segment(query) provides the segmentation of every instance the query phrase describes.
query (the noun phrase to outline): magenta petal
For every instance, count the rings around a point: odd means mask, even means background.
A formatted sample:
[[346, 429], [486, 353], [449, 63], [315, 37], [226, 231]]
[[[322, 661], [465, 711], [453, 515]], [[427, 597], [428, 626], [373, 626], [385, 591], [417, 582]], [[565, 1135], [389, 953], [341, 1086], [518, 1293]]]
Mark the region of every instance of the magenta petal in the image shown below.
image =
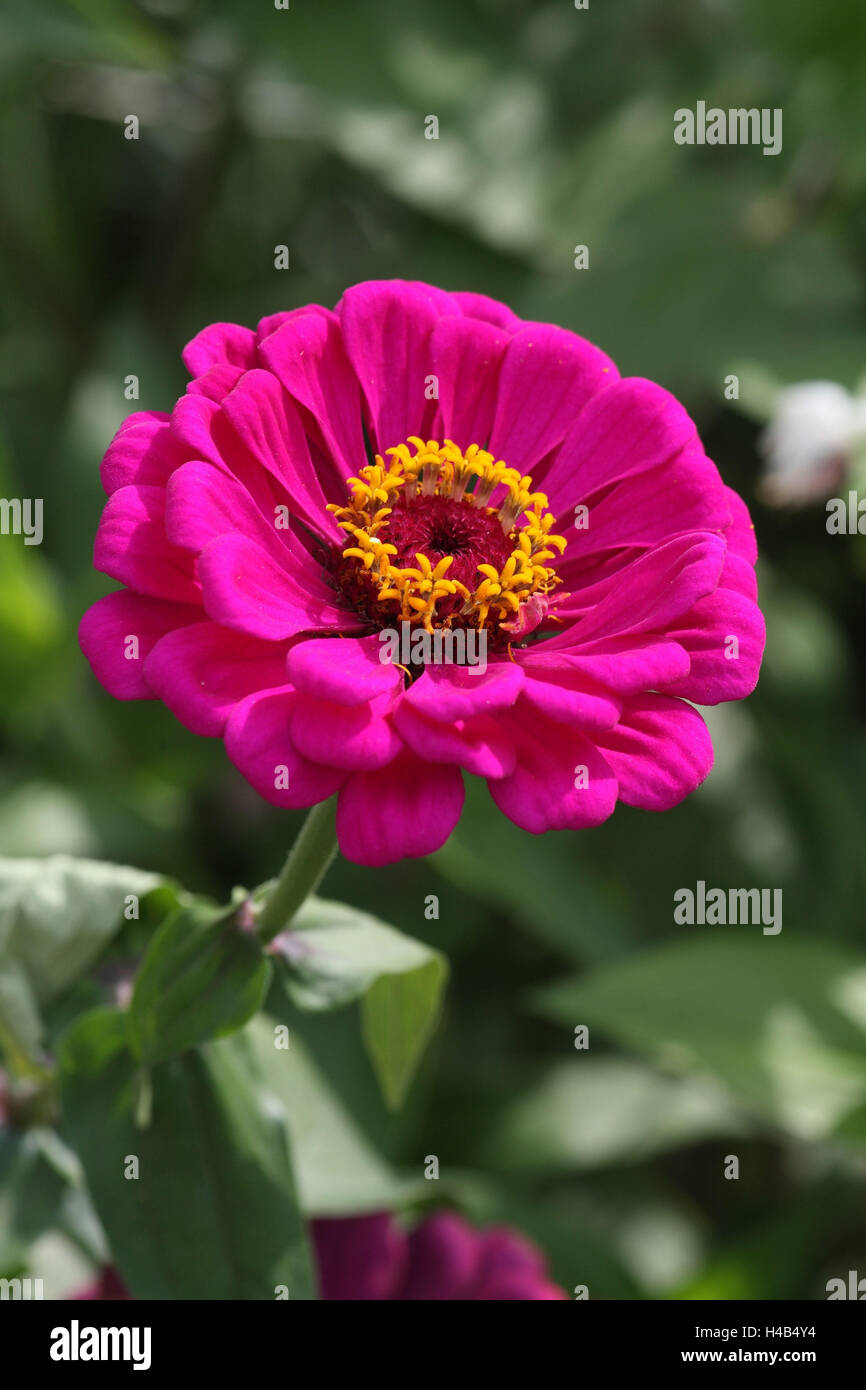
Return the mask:
[[[720, 536], [707, 533], [690, 533], [670, 540], [639, 557], [606, 584], [607, 594], [599, 594], [591, 610], [571, 629], [550, 640], [546, 650], [578, 645], [592, 639], [624, 633], [661, 632], [690, 610], [693, 605], [716, 589], [725, 559], [725, 542]], [[567, 615], [569, 605], [567, 601], [557, 611]]]
[[616, 367], [601, 351], [585, 340], [563, 329], [545, 325], [525, 325], [511, 338], [503, 356], [498, 388], [495, 421], [489, 445], [490, 451], [524, 473], [532, 473], [538, 463], [561, 441], [586, 402], [608, 382], [618, 377]]
[[565, 664], [558, 665], [540, 663], [524, 665], [526, 677], [523, 690], [523, 699], [534, 708], [543, 712], [554, 720], [588, 732], [598, 732], [613, 727], [619, 719], [622, 703], [614, 693], [595, 683], [582, 672]]
[[567, 1296], [564, 1291], [546, 1280], [519, 1273], [506, 1272], [494, 1274], [477, 1285], [470, 1297], [475, 1301], [542, 1301], [565, 1300]]
[[68, 1301], [120, 1301], [129, 1300], [131, 1296], [113, 1266], [104, 1266], [94, 1281], [86, 1286], [68, 1295]]
[[187, 385], [187, 394], [202, 396], [218, 404], [235, 387], [246, 369], [226, 363], [221, 363], [210, 368], [200, 376], [193, 378]]
[[432, 369], [438, 379], [440, 435], [452, 439], [464, 451], [471, 442], [484, 446], [492, 430], [496, 405], [499, 368], [508, 338], [503, 331], [490, 325], [465, 319], [448, 317], [439, 320], [433, 331], [430, 342]]
[[633, 476], [670, 462], [681, 455], [704, 457], [694, 424], [681, 404], [665, 390], [652, 382], [641, 378], [627, 378], [614, 381], [594, 396], [571, 426], [544, 481], [544, 485], [555, 511], [619, 479]]
[[451, 292], [451, 297], [459, 306], [465, 317], [486, 322], [513, 332], [522, 326], [522, 321], [507, 305], [480, 293], [461, 291]]
[[248, 451], [235, 432], [223, 411], [210, 401], [186, 399], [177, 405], [172, 423], [179, 445], [198, 456], [178, 470], [170, 481], [166, 524], [173, 541], [196, 552], [213, 539], [226, 531], [250, 530], [279, 563], [287, 564], [287, 553], [309, 565], [309, 553], [303, 540], [304, 528], [296, 517], [296, 503], [287, 485]]
[[327, 502], [311, 462], [307, 439], [296, 407], [288, 394], [270, 372], [257, 369], [246, 373], [222, 403], [222, 411], [248, 456], [276, 478], [284, 488], [293, 510], [314, 531], [330, 539], [343, 537], [326, 508]]
[[346, 349], [365, 396], [375, 449], [380, 453], [414, 435], [426, 436], [435, 413], [436, 402], [427, 397], [428, 378], [434, 373], [429, 339], [436, 322], [444, 315], [460, 315], [460, 308], [448, 294], [425, 284], [396, 280], [364, 283], [348, 289], [337, 307]]
[[403, 742], [387, 717], [392, 705], [392, 697], [388, 693], [364, 704], [344, 705], [309, 697], [299, 693], [295, 702], [290, 723], [290, 733], [295, 746], [301, 754], [312, 761], [351, 771], [363, 771], [383, 767], [394, 759], [403, 747]]
[[319, 439], [333, 466], [332, 484], [338, 484], [357, 471], [367, 461], [361, 422], [361, 391], [344, 349], [338, 320], [333, 316], [307, 314], [294, 317], [263, 343], [260, 352], [263, 360], [290, 394], [313, 418]]
[[766, 637], [765, 620], [754, 599], [722, 585], [713, 594], [697, 603], [680, 626], [668, 634], [683, 646], [690, 659], [690, 671], [681, 678], [659, 683], [667, 693], [708, 705], [747, 697], [757, 684]]
[[[588, 510], [588, 528], [577, 533], [569, 554], [583, 559], [595, 553], [627, 547], [650, 548], [679, 533], [698, 530], [723, 532], [730, 523], [730, 510], [726, 493], [714, 464], [701, 455], [691, 457], [680, 456], [677, 460], [611, 485], [597, 498], [581, 490], [571, 496], [586, 503]], [[555, 530], [567, 536], [574, 521], [574, 511], [559, 517]], [[569, 565], [568, 561], [558, 567], [566, 589], [570, 583]], [[575, 480], [579, 484], [579, 472]]]
[[475, 775], [487, 778], [498, 778], [513, 772], [516, 760], [513, 742], [507, 730], [503, 728], [494, 715], [482, 714], [453, 722], [434, 721], [421, 713], [404, 698], [396, 706], [392, 717], [395, 728], [411, 749], [427, 761], [454, 764]]
[[423, 674], [407, 690], [404, 697], [413, 707], [430, 719], [445, 723], [513, 706], [524, 683], [523, 671], [515, 661], [491, 661], [485, 669], [454, 665], [428, 665]]
[[130, 484], [142, 484], [164, 486], [171, 473], [183, 460], [184, 454], [173, 439], [170, 429], [170, 416], [162, 412], [141, 411], [131, 414], [121, 425], [108, 447], [101, 464], [101, 479], [105, 492], [109, 495]]
[[306, 695], [347, 706], [365, 703], [377, 696], [388, 693], [396, 695], [404, 682], [402, 672], [392, 663], [379, 661], [382, 645], [375, 634], [361, 638], [336, 638], [310, 639], [294, 647], [289, 655], [288, 668], [290, 681]]
[[339, 794], [337, 814], [337, 832], [341, 852], [353, 862], [378, 868], [406, 857], [421, 857], [439, 849], [457, 824], [463, 805], [464, 791], [461, 773], [454, 767], [426, 763], [407, 750], [384, 768], [352, 775]]
[[172, 438], [186, 460], [205, 460], [227, 472], [231, 471], [224, 462], [222, 447], [215, 437], [215, 432], [224, 421], [219, 403], [201, 394], [186, 394], [177, 402], [171, 417], [171, 432]]
[[402, 1300], [453, 1300], [467, 1297], [464, 1290], [470, 1287], [478, 1272], [482, 1237], [461, 1218], [453, 1213], [441, 1212], [428, 1218], [415, 1227], [408, 1238], [408, 1263], [402, 1286], [396, 1296]]
[[345, 772], [313, 764], [301, 756], [293, 746], [288, 733], [295, 693], [290, 686], [251, 695], [234, 708], [228, 720], [224, 734], [226, 750], [231, 761], [259, 794], [273, 804], [290, 810], [311, 806], [329, 798], [345, 782]]
[[500, 810], [520, 827], [534, 834], [553, 829], [580, 829], [601, 823], [612, 813], [617, 799], [617, 781], [613, 770], [592, 741], [575, 730], [553, 722], [521, 701], [516, 708], [499, 716], [512, 732], [517, 752], [517, 766], [510, 776], [488, 783], [491, 795]]
[[213, 465], [203, 462], [188, 462], [173, 473], [166, 491], [165, 525], [167, 537], [174, 544], [197, 554], [217, 537], [229, 533], [240, 533], [264, 548], [278, 565], [291, 569], [290, 552], [282, 537], [290, 538], [290, 532], [276, 530], [274, 514], [266, 518], [255, 504], [246, 489]]
[[219, 737], [234, 706], [251, 693], [285, 685], [286, 643], [267, 643], [209, 622], [198, 622], [168, 633], [153, 647], [145, 666], [146, 681], [179, 720], [195, 734]]
[[115, 699], [154, 699], [154, 692], [144, 677], [145, 659], [156, 643], [174, 629], [198, 622], [202, 615], [200, 608], [147, 597], [128, 591], [116, 591], [97, 601], [83, 614], [78, 633], [80, 646], [100, 683]]
[[620, 724], [613, 730], [599, 737], [598, 742], [606, 760], [614, 770], [620, 785], [620, 798], [628, 804], [656, 811], [667, 810], [678, 804], [706, 778], [713, 764], [713, 749], [708, 729], [698, 712], [684, 701], [653, 694], [627, 700]]
[[165, 488], [148, 485], [130, 485], [119, 488], [108, 500], [99, 525], [94, 546], [94, 564], [97, 569], [142, 594], [173, 601], [194, 604], [200, 602], [200, 591], [195, 579], [192, 560], [187, 552], [169, 543], [164, 530]]
[[668, 635], [665, 639], [628, 635], [593, 642], [565, 650], [559, 649], [547, 650], [548, 643], [539, 643], [518, 658], [528, 676], [534, 677], [549, 672], [549, 680], [560, 670], [565, 671], [567, 680], [579, 676], [587, 678], [591, 686], [600, 685], [620, 695], [636, 694], [687, 677], [690, 669], [689, 653]]
[[321, 1299], [331, 1301], [380, 1301], [393, 1299], [406, 1261], [406, 1236], [390, 1215], [385, 1213], [354, 1217], [316, 1219], [312, 1225]]
[[226, 364], [247, 369], [255, 365], [255, 335], [251, 329], [227, 322], [213, 324], [200, 331], [185, 347], [182, 354], [183, 362], [192, 376], [200, 376], [214, 366]]
[[257, 323], [256, 332], [259, 357], [262, 361], [262, 349], [266, 340], [286, 324], [296, 318], [304, 316], [317, 315], [329, 320], [336, 321], [336, 315], [332, 309], [313, 303], [285, 311], [279, 311], [273, 314], [265, 316]]
[[358, 623], [352, 615], [314, 597], [272, 559], [266, 551], [244, 536], [226, 534], [212, 541], [200, 555], [199, 568], [205, 610], [211, 619], [226, 626], [269, 641], [278, 641], [300, 632], [350, 628]]
[[482, 1233], [479, 1255], [479, 1277], [484, 1278], [499, 1275], [509, 1274], [544, 1278], [547, 1272], [547, 1262], [541, 1251], [519, 1232], [506, 1228], [490, 1228]]
[[757, 557], [757, 546], [755, 534], [755, 528], [745, 503], [733, 489], [727, 488], [725, 490], [731, 514], [731, 522], [726, 533], [726, 540], [730, 552], [754, 567]]

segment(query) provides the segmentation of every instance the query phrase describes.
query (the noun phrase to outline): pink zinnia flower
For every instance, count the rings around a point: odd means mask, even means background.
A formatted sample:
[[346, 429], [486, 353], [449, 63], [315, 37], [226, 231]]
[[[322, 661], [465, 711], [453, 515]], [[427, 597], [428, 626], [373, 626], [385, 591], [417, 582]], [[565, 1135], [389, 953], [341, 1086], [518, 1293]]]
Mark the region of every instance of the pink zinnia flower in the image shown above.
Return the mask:
[[[521, 321], [506, 307], [482, 296], [400, 281], [360, 284], [347, 291], [334, 312], [314, 305], [264, 319], [255, 331], [227, 323], [206, 328], [184, 350], [192, 381], [171, 414], [136, 412], [121, 426], [102, 463], [108, 499], [95, 546], [95, 566], [127, 587], [98, 601], [81, 621], [81, 644], [101, 683], [118, 698], [159, 698], [196, 734], [222, 737], [232, 762], [267, 801], [286, 808], [307, 807], [339, 793], [336, 828], [347, 858], [373, 866], [432, 852], [444, 842], [461, 816], [464, 770], [485, 778], [498, 808], [528, 832], [592, 826], [608, 818], [617, 800], [656, 811], [673, 807], [706, 777], [713, 759], [708, 730], [693, 706], [741, 698], [755, 687], [765, 635], [754, 578], [755, 542], [746, 508], [706, 457], [691, 419], [672, 396], [646, 379], [622, 379], [605, 353], [564, 328]], [[412, 635], [485, 636], [486, 670], [414, 655], [384, 662], [381, 635], [404, 624]]]
[[565, 1293], [551, 1282], [544, 1256], [522, 1234], [502, 1227], [476, 1230], [455, 1213], [440, 1212], [419, 1223], [408, 1235], [389, 1214], [380, 1214], [350, 1218], [319, 1219], [312, 1224], [321, 1298], [328, 1300], [437, 1300], [532, 1301], [565, 1299]]
[[[550, 1282], [545, 1257], [521, 1234], [503, 1227], [477, 1231], [456, 1214], [443, 1212], [423, 1220], [408, 1235], [390, 1214], [313, 1220], [312, 1232], [320, 1295], [322, 1300], [436, 1300], [533, 1301], [565, 1299], [565, 1293]], [[115, 1271], [107, 1266], [93, 1283], [70, 1296], [74, 1299], [121, 1299], [130, 1297]]]

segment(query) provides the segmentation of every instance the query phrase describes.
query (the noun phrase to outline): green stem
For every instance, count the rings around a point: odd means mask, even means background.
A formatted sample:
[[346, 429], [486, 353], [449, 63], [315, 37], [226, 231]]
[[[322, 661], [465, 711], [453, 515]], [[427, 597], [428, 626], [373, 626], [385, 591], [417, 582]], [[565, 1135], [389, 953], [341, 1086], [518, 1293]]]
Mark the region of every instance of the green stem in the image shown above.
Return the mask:
[[263, 942], [268, 942], [285, 929], [308, 896], [316, 890], [336, 854], [337, 847], [335, 822], [336, 796], [311, 808], [303, 826], [291, 849], [281, 873], [270, 891], [258, 916], [258, 935]]

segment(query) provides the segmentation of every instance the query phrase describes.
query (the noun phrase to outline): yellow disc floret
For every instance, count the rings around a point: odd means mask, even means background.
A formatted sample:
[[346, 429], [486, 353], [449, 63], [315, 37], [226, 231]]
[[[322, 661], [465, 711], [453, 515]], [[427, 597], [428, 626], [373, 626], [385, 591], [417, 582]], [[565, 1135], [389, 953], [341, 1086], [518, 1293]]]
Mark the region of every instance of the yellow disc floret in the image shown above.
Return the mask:
[[473, 443], [463, 452], [451, 439], [440, 443], [411, 436], [407, 442], [387, 450], [388, 463], [380, 456], [348, 480], [349, 504], [329, 506], [350, 542], [343, 551], [343, 583], [364, 596], [368, 611], [383, 622], [395, 617], [427, 628], [458, 626], [493, 629], [505, 624], [518, 631], [521, 608], [534, 598], [536, 611], [560, 580], [549, 562], [561, 556], [567, 541], [551, 532], [554, 520], [544, 493], [532, 490], [532, 480]]

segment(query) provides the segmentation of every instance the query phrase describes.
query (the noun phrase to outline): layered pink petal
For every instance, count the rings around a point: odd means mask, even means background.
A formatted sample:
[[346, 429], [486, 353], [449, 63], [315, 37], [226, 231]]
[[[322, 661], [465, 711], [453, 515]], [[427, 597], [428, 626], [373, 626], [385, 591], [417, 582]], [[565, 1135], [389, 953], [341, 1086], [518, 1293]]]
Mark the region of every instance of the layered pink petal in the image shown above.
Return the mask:
[[94, 564], [97, 569], [142, 594], [179, 602], [196, 604], [201, 598], [192, 560], [187, 552], [168, 542], [164, 522], [166, 492], [164, 488], [150, 485], [127, 485], [116, 490], [107, 502], [98, 528], [94, 549]]
[[675, 627], [669, 634], [688, 654], [690, 665], [688, 674], [672, 681], [660, 683], [666, 692], [708, 705], [749, 696], [757, 682], [765, 643], [766, 631], [763, 615], [754, 600], [733, 589], [721, 586], [715, 592], [697, 603], [680, 626]]
[[485, 447], [493, 428], [496, 407], [499, 370], [508, 337], [504, 331], [493, 326], [460, 318], [446, 317], [437, 322], [430, 338], [430, 357], [438, 388], [438, 420], [432, 428], [444, 438], [450, 438], [464, 451], [472, 442]]
[[702, 455], [680, 456], [673, 461], [609, 486], [600, 494], [579, 494], [582, 503], [587, 506], [587, 528], [569, 534], [575, 519], [573, 511], [558, 519], [556, 530], [569, 540], [567, 558], [557, 568], [566, 587], [573, 581], [571, 563], [583, 564], [600, 552], [628, 547], [647, 549], [681, 533], [699, 530], [724, 532], [730, 523], [730, 510], [724, 488], [714, 465]]
[[495, 455], [523, 473], [533, 473], [537, 465], [563, 438], [586, 403], [618, 374], [612, 361], [589, 342], [565, 330], [546, 325], [523, 326], [511, 337], [503, 355], [498, 384], [496, 410], [489, 448]]
[[334, 541], [341, 535], [326, 508], [327, 503], [321, 484], [312, 467], [307, 440], [298, 411], [288, 394], [272, 374], [258, 368], [246, 373], [222, 403], [222, 411], [247, 454], [283, 485], [288, 505], [314, 531]]
[[505, 304], [481, 293], [462, 291], [451, 292], [451, 297], [459, 306], [463, 314], [468, 318], [490, 323], [513, 332], [522, 326], [523, 321]]
[[407, 690], [404, 697], [413, 707], [434, 721], [446, 723], [513, 706], [523, 686], [524, 674], [518, 663], [503, 659], [490, 662], [485, 668], [454, 665], [428, 665], [423, 673]]
[[757, 545], [754, 526], [745, 503], [733, 489], [725, 488], [726, 494], [731, 514], [731, 522], [727, 530], [726, 537], [729, 551], [753, 567], [757, 559]]
[[352, 775], [340, 792], [337, 809], [337, 831], [340, 848], [346, 859], [373, 867], [380, 867], [406, 858], [425, 856], [440, 848], [458, 823], [464, 800], [464, 790], [461, 774], [455, 767], [427, 763], [406, 749], [384, 768]]
[[487, 778], [498, 778], [512, 773], [516, 760], [514, 745], [508, 730], [493, 715], [481, 714], [451, 722], [434, 720], [425, 716], [404, 698], [394, 708], [392, 722], [405, 743], [420, 757], [429, 762], [454, 764], [475, 775]]
[[340, 770], [311, 763], [294, 748], [289, 735], [289, 728], [295, 693], [290, 687], [252, 694], [234, 707], [225, 727], [225, 747], [230, 759], [246, 779], [265, 800], [284, 809], [297, 809], [311, 806], [329, 798], [344, 784], [346, 774]]
[[237, 384], [246, 369], [229, 363], [220, 363], [210, 368], [200, 376], [194, 378], [187, 384], [187, 393], [204, 397], [215, 402], [220, 402]]
[[324, 1300], [355, 1301], [388, 1300], [394, 1298], [407, 1257], [406, 1236], [389, 1214], [376, 1214], [354, 1217], [315, 1220], [312, 1226], [319, 1280], [320, 1297]]
[[113, 697], [126, 700], [155, 698], [156, 694], [144, 676], [145, 660], [153, 648], [167, 633], [186, 630], [187, 625], [196, 623], [202, 617], [200, 608], [143, 596], [129, 591], [115, 591], [95, 602], [83, 615], [78, 632], [80, 645], [98, 680]]
[[277, 521], [283, 517], [275, 511], [266, 519], [245, 488], [212, 465], [204, 462], [190, 462], [181, 466], [172, 476], [166, 490], [165, 528], [168, 538], [175, 545], [197, 554], [220, 535], [239, 533], [261, 546], [278, 565], [291, 570], [291, 531], [277, 529]]
[[295, 748], [309, 760], [349, 771], [365, 771], [384, 767], [396, 757], [404, 746], [389, 717], [393, 700], [388, 693], [362, 704], [346, 705], [307, 696], [299, 693], [294, 704], [290, 724], [290, 732]]
[[563, 673], [567, 685], [579, 679], [587, 679], [591, 688], [600, 686], [620, 696], [635, 694], [687, 677], [690, 670], [689, 652], [668, 634], [664, 639], [630, 634], [575, 645], [567, 650], [552, 648], [549, 643], [539, 643], [517, 657], [529, 677], [545, 676], [550, 681]]
[[571, 420], [559, 451], [544, 479], [544, 488], [556, 513], [620, 479], [631, 477], [683, 457], [704, 457], [693, 421], [679, 402], [656, 383], [640, 378], [614, 379], [594, 394], [578, 418]]
[[627, 633], [660, 633], [690, 610], [694, 604], [715, 590], [725, 561], [725, 543], [719, 535], [691, 533], [672, 539], [640, 556], [621, 571], [598, 585], [590, 603], [588, 593], [572, 594], [556, 611], [566, 617], [572, 609], [582, 614], [578, 622], [550, 640], [545, 650], [574, 646], [592, 639]]
[[596, 733], [612, 727], [617, 723], [622, 707], [621, 700], [612, 692], [595, 682], [572, 664], [538, 661], [524, 664], [525, 680], [522, 697], [526, 704], [544, 713], [556, 722], [563, 723], [588, 733]]
[[182, 354], [183, 362], [192, 376], [199, 377], [215, 366], [226, 364], [245, 369], [255, 366], [255, 335], [252, 330], [233, 323], [224, 322], [210, 325], [195, 335], [185, 347]]
[[195, 734], [219, 737], [233, 708], [248, 695], [285, 685], [287, 643], [267, 643], [210, 622], [197, 622], [169, 632], [158, 641], [150, 652], [145, 666], [146, 682], [182, 723]]
[[279, 641], [305, 631], [350, 630], [361, 625], [350, 613], [323, 600], [272, 559], [266, 550], [240, 534], [225, 534], [210, 542], [199, 558], [198, 566], [205, 612], [213, 621], [267, 641]]
[[105, 492], [109, 495], [128, 485], [137, 484], [164, 486], [171, 473], [184, 459], [184, 451], [175, 443], [170, 430], [170, 416], [162, 412], [142, 411], [130, 415], [119, 428], [108, 448], [101, 464], [101, 479]]
[[327, 491], [337, 500], [343, 500], [338, 486], [365, 464], [366, 454], [362, 429], [361, 390], [344, 348], [339, 323], [335, 316], [308, 314], [295, 317], [268, 338], [260, 348], [262, 359], [294, 399], [307, 413], [330, 468]]
[[375, 449], [380, 453], [414, 435], [427, 436], [436, 411], [436, 401], [428, 396], [429, 378], [434, 373], [429, 340], [437, 321], [444, 315], [460, 315], [460, 307], [449, 295], [428, 285], [404, 281], [381, 281], [357, 285], [346, 291], [337, 308], [347, 353], [363, 390]]
[[525, 706], [522, 698], [517, 707], [498, 716], [507, 724], [515, 743], [517, 766], [510, 776], [488, 783], [491, 795], [500, 810], [520, 827], [534, 834], [553, 829], [580, 829], [601, 823], [612, 813], [617, 799], [617, 779], [612, 768], [588, 737]]
[[713, 750], [708, 729], [698, 712], [683, 701], [659, 695], [633, 696], [624, 707], [621, 721], [615, 729], [598, 737], [599, 746], [619, 782], [619, 796], [627, 804], [658, 811], [670, 809], [692, 792], [708, 775], [713, 763]]
[[463, 1291], [472, 1286], [478, 1272], [481, 1250], [481, 1237], [461, 1218], [451, 1212], [440, 1212], [419, 1223], [409, 1235], [407, 1268], [398, 1296], [402, 1300], [450, 1300], [466, 1297]]
[[362, 638], [326, 639], [311, 639], [293, 648], [288, 661], [289, 678], [307, 696], [347, 706], [361, 704], [384, 694], [396, 695], [403, 685], [403, 673], [394, 664], [380, 660], [383, 648], [376, 634]]

